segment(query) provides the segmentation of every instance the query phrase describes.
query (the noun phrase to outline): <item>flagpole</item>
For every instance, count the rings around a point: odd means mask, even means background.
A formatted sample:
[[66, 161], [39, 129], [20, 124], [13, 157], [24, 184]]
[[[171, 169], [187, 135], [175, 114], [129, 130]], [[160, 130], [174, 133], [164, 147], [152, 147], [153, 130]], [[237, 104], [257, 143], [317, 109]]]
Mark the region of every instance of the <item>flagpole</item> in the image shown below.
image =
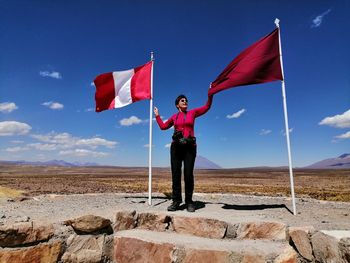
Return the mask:
[[152, 68], [151, 77], [151, 95], [150, 104], [149, 123], [149, 179], [148, 186], [149, 190], [148, 203], [150, 205], [152, 205], [152, 125], [153, 113], [152, 115], [153, 109], [153, 74], [154, 60], [154, 56], [152, 51], [151, 53]]
[[280, 59], [282, 75], [283, 80], [282, 81], [282, 89], [283, 105], [284, 109], [285, 125], [285, 129], [287, 145], [288, 154], [289, 168], [290, 181], [291, 189], [292, 200], [293, 210], [293, 214], [296, 215], [295, 192], [294, 194], [294, 181], [293, 177], [292, 162], [290, 145], [289, 128], [288, 121], [287, 104], [286, 99], [285, 82], [283, 66], [282, 51], [281, 45], [280, 28], [279, 23], [280, 21], [277, 17], [275, 20], [276, 27], [279, 29], [279, 45]]

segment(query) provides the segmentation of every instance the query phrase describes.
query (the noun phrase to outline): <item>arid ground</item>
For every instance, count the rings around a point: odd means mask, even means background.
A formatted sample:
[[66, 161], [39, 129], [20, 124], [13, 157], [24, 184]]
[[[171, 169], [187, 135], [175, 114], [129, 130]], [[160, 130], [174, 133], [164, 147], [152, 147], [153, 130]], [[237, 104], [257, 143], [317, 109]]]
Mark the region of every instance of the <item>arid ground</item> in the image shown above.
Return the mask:
[[[133, 193], [146, 192], [148, 188], [148, 168], [100, 167], [60, 167], [0, 164], [0, 197], [15, 197], [21, 195], [33, 196], [43, 194], [72, 194], [95, 193]], [[279, 196], [290, 196], [290, 182], [288, 169], [271, 169], [265, 168], [257, 169], [249, 169], [195, 170], [195, 193], [234, 193], [254, 195]], [[295, 193], [297, 197], [309, 197], [322, 200], [350, 202], [350, 169], [342, 170], [322, 170], [294, 169], [294, 177]], [[153, 176], [152, 191], [171, 195], [171, 174], [169, 168], [153, 168]]]
[[[55, 223], [88, 214], [99, 215], [112, 220], [115, 215], [115, 211], [133, 209], [139, 212], [159, 212], [163, 213], [171, 202], [171, 176], [169, 168], [154, 168], [152, 189], [153, 195], [153, 203], [150, 207], [147, 202], [148, 180], [148, 168], [98, 167], [61, 167], [0, 164], [0, 225], [31, 220], [42, 220]], [[278, 221], [291, 226], [312, 226], [317, 229], [328, 230], [349, 230], [350, 192], [350, 170], [314, 170], [298, 169], [294, 170], [297, 216], [292, 215], [292, 205], [290, 195], [289, 173], [287, 169], [223, 169], [219, 170], [195, 170], [195, 195], [196, 211], [195, 216], [211, 218], [233, 222]], [[184, 216], [193, 216], [183, 208], [175, 213]]]

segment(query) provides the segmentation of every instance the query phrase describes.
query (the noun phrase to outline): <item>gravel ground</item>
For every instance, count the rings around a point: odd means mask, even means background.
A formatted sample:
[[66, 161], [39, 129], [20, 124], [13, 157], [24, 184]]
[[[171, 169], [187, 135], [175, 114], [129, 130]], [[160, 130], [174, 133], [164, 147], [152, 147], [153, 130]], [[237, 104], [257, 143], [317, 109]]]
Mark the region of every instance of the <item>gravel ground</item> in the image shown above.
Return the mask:
[[0, 199], [0, 225], [25, 221], [38, 220], [57, 223], [80, 216], [90, 214], [99, 215], [114, 220], [115, 213], [119, 210], [135, 210], [138, 212], [163, 212], [176, 214], [186, 216], [207, 217], [234, 223], [240, 222], [261, 221], [275, 221], [284, 223], [290, 226], [313, 226], [318, 230], [350, 230], [350, 203], [338, 202], [322, 201], [311, 199], [298, 198], [296, 201], [297, 215], [292, 214], [292, 203], [290, 198], [280, 197], [253, 196], [229, 194], [194, 194], [197, 209], [195, 213], [188, 213], [183, 205], [181, 210], [174, 212], [167, 212], [166, 208], [172, 202], [162, 194], [158, 193], [153, 193], [152, 202], [151, 206], [148, 205], [148, 193], [132, 194], [107, 193], [103, 194], [42, 195], [23, 200]]

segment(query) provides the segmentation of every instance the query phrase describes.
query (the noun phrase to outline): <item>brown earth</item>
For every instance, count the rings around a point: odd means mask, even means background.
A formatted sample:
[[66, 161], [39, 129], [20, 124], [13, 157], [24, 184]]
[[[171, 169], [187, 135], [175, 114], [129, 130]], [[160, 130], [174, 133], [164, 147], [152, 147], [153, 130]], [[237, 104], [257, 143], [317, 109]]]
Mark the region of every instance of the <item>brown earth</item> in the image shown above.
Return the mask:
[[[100, 167], [59, 167], [0, 164], [0, 185], [5, 189], [12, 189], [24, 191], [25, 195], [34, 196], [42, 194], [74, 194], [97, 193], [134, 193], [147, 192], [148, 186], [148, 168]], [[195, 192], [206, 193], [234, 193], [254, 195], [281, 196], [290, 196], [290, 185], [288, 169], [254, 168], [241, 169], [195, 170]], [[321, 200], [350, 202], [350, 169], [338, 170], [326, 170], [294, 169], [294, 177], [295, 193], [297, 197], [309, 197]], [[153, 176], [152, 191], [170, 195], [171, 189], [171, 176], [169, 168], [153, 168]]]

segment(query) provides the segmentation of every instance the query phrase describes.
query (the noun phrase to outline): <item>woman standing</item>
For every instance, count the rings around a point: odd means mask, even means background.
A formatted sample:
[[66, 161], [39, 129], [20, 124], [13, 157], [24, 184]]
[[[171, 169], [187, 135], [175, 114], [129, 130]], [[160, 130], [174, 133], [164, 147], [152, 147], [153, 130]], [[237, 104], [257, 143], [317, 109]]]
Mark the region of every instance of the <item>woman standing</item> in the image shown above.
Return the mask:
[[174, 211], [178, 210], [182, 202], [181, 187], [181, 175], [182, 161], [184, 164], [185, 197], [185, 204], [186, 202], [188, 212], [195, 212], [195, 207], [192, 198], [194, 187], [194, 179], [193, 172], [197, 149], [196, 140], [194, 133], [194, 128], [195, 118], [196, 118], [204, 114], [210, 109], [212, 102], [212, 96], [208, 97], [207, 105], [187, 111], [188, 101], [186, 95], [179, 95], [175, 101], [175, 105], [178, 110], [178, 112], [173, 115], [164, 123], [160, 117], [158, 109], [154, 106], [154, 111], [158, 125], [163, 130], [168, 129], [174, 125], [174, 135], [173, 133], [170, 152], [171, 158], [172, 184], [172, 204], [168, 207], [168, 211]]

